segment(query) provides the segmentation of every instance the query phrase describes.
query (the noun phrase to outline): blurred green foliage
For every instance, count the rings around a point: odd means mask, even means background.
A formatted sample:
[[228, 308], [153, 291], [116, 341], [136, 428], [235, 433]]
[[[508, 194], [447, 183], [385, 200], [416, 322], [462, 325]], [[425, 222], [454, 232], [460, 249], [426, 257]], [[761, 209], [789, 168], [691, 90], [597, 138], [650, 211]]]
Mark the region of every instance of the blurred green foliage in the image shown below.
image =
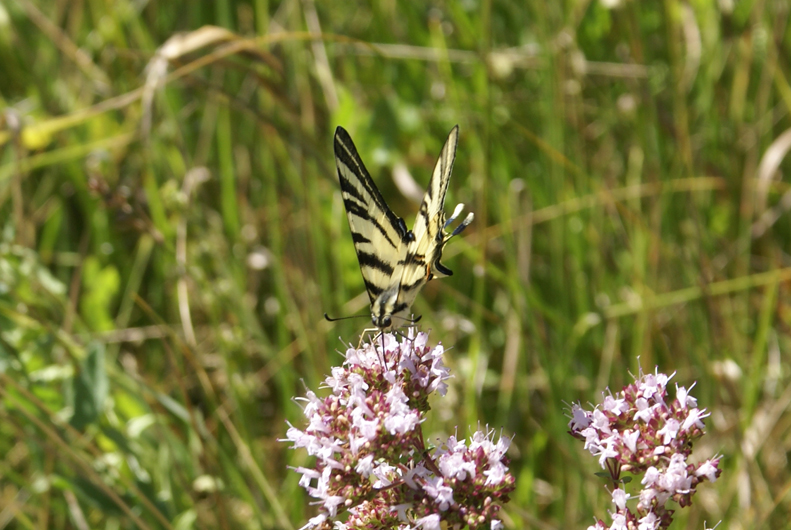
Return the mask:
[[336, 125], [347, 127], [389, 205], [411, 225], [417, 206], [398, 191], [393, 168], [404, 167], [424, 187], [448, 130], [458, 122], [462, 132], [447, 204], [463, 202], [477, 215], [472, 228], [446, 248], [444, 263], [456, 274], [426, 286], [414, 307], [424, 329], [447, 346], [455, 378], [449, 396], [433, 405], [432, 438], [482, 422], [514, 435], [512, 467], [519, 486], [503, 515], [509, 528], [580, 528], [605, 515], [610, 501], [593, 462], [567, 433], [564, 402], [594, 400], [605, 387], [620, 388], [640, 368], [670, 372], [712, 413], [700, 456], [725, 455], [722, 480], [701, 488], [692, 508], [679, 512], [678, 527], [779, 528], [787, 526], [789, 470], [791, 220], [787, 180], [791, 99], [789, 5], [785, 2], [588, 0], [549, 2], [315, 3], [293, 1], [131, 2], [11, 0], [0, 5], [0, 454], [0, 528], [299, 528], [314, 512], [287, 466], [307, 465], [307, 457], [278, 440], [302, 415], [293, 398], [318, 385], [349, 341], [355, 344], [364, 320], [329, 324], [321, 316], [365, 313], [368, 307], [334, 172], [330, 138]]

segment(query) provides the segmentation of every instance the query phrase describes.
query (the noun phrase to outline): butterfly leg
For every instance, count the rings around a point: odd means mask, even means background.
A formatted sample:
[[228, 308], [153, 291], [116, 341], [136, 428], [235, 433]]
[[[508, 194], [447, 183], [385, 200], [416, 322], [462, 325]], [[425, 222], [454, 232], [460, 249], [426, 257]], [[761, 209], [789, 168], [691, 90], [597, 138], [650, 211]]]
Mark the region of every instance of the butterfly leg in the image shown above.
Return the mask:
[[[386, 370], [388, 369], [385, 355], [384, 332], [377, 328], [367, 328], [361, 333], [357, 348], [360, 349], [365, 340], [367, 334], [371, 340], [371, 343], [376, 351], [382, 365]], [[381, 339], [381, 350], [377, 349], [376, 341]], [[376, 334], [371, 337], [372, 333]]]

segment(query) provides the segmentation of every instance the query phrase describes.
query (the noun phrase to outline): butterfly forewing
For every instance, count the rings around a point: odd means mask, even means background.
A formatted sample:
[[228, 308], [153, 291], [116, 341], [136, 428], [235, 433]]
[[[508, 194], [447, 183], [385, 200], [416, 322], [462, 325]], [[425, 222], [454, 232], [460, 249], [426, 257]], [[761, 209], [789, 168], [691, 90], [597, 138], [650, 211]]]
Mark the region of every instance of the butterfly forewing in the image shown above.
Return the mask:
[[336, 130], [334, 147], [336, 163], [345, 207], [359, 263], [368, 294], [372, 303], [400, 277], [406, 251], [408, 234], [404, 221], [390, 210], [372, 180], [347, 132], [339, 126]]

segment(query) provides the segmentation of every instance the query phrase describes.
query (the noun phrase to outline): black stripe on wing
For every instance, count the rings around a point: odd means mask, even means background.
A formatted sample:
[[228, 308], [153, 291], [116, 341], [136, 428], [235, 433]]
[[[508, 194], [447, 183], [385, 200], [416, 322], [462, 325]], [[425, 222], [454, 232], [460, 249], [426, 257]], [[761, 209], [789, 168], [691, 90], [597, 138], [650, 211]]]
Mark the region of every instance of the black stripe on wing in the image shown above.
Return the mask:
[[355, 244], [366, 243], [371, 243], [371, 241], [362, 234], [352, 231], [352, 237], [353, 241]]
[[[352, 140], [346, 130], [340, 126], [336, 128], [334, 144], [334, 153], [337, 161], [347, 167], [350, 174], [346, 174], [338, 167], [338, 173], [342, 191], [370, 209], [372, 205], [385, 215], [392, 229], [396, 231], [401, 240], [405, 240], [408, 232], [404, 221], [393, 213], [390, 209], [370, 176], [361, 159]], [[358, 184], [374, 203], [374, 205], [368, 204], [368, 200], [358, 188]], [[350, 180], [349, 175], [356, 177], [356, 183]], [[378, 226], [382, 229], [387, 230], [387, 227]], [[369, 213], [368, 219], [372, 219]]]
[[[359, 218], [364, 222], [369, 223], [376, 227], [376, 228], [393, 248], [398, 248], [398, 242], [392, 240], [394, 236], [402, 240], [404, 239], [397, 229], [396, 234], [388, 233], [387, 229], [376, 219], [371, 216], [369, 211], [362, 205], [349, 198], [344, 198], [344, 205], [348, 215], [352, 215]], [[353, 237], [355, 233], [354, 229], [352, 227]], [[341, 193], [346, 194], [345, 190]], [[400, 220], [403, 226], [403, 221]]]
[[410, 304], [402, 302], [401, 303], [397, 303], [394, 307], [392, 313], [392, 315], [396, 315], [401, 312], [409, 308], [411, 304]]
[[365, 277], [363, 277], [365, 286], [366, 286], [366, 290], [372, 303], [385, 289], [384, 288], [373, 283], [372, 281]]
[[425, 274], [421, 275], [411, 283], [407, 284], [403, 283], [400, 286], [400, 290], [406, 294], [414, 289], [418, 289], [422, 287], [427, 281]]
[[359, 263], [361, 268], [369, 268], [374, 269], [382, 273], [389, 279], [392, 275], [394, 271], [394, 267], [390, 264], [387, 263], [375, 254], [364, 252], [358, 252], [357, 254]]

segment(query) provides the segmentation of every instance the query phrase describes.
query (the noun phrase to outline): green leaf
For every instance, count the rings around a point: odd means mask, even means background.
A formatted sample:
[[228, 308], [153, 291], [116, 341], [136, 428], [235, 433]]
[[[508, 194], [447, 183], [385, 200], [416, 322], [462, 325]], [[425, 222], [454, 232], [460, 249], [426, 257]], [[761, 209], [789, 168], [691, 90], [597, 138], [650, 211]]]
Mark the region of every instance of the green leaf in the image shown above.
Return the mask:
[[120, 284], [120, 275], [117, 269], [111, 265], [102, 268], [97, 258], [91, 256], [85, 259], [83, 274], [83, 283], [85, 291], [80, 302], [80, 311], [82, 316], [91, 329], [97, 331], [105, 331], [114, 329], [115, 327], [111, 311], [114, 299], [119, 290]]
[[101, 413], [107, 397], [109, 387], [105, 367], [105, 348], [102, 343], [92, 342], [88, 347], [88, 354], [82, 362], [79, 371], [73, 379], [74, 401], [74, 414], [71, 419], [71, 424], [75, 429], [82, 430], [88, 425], [95, 422]]

